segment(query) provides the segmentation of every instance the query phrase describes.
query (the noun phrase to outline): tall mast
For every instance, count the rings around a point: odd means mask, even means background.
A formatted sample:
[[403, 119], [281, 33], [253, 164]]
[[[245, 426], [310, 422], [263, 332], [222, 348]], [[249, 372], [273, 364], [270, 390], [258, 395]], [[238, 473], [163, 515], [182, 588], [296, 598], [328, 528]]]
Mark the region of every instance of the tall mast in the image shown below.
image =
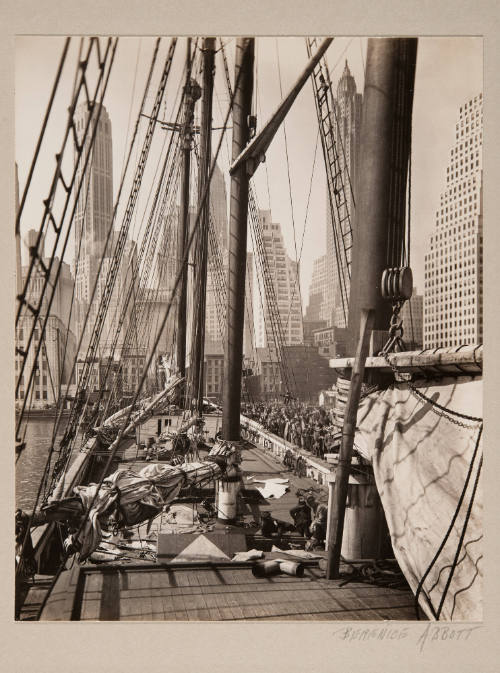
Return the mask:
[[[404, 227], [404, 203], [411, 130], [411, 116], [416, 57], [417, 39], [368, 39], [368, 46], [360, 143], [361, 151], [357, 182], [356, 235], [353, 259], [349, 324], [354, 338], [357, 335], [356, 353], [345, 414], [332, 506], [329, 510], [327, 579], [338, 578], [348, 484], [357, 415], [366, 360], [373, 328], [387, 330], [389, 313], [381, 292], [381, 277], [387, 262], [387, 253], [392, 227]], [[398, 223], [391, 220], [395, 212], [403, 213]]]
[[182, 271], [179, 294], [177, 318], [176, 365], [181, 377], [185, 377], [186, 363], [187, 303], [187, 264], [181, 269], [187, 243], [189, 223], [190, 179], [192, 129], [195, 103], [200, 96], [200, 89], [196, 82], [191, 79], [192, 62], [191, 55], [191, 38], [187, 38], [185, 100], [184, 121], [182, 130], [183, 138], [182, 171], [180, 217], [177, 235], [177, 274]]
[[[191, 364], [192, 370], [192, 396], [196, 401], [197, 412], [201, 415], [203, 406], [204, 354], [206, 303], [207, 252], [208, 242], [208, 232], [210, 205], [210, 189], [208, 188], [200, 214], [200, 223], [197, 238], [196, 277], [197, 281], [196, 304], [194, 308], [195, 322], [195, 327], [193, 335], [195, 342], [194, 358]], [[198, 190], [199, 203], [203, 199], [209, 175], [211, 156], [211, 134], [215, 49], [215, 38], [203, 38], [203, 59], [202, 104], [200, 132], [200, 156]]]
[[[225, 440], [240, 441], [241, 380], [242, 372], [244, 314], [246, 262], [249, 173], [246, 162], [241, 162], [231, 176], [228, 289], [227, 324], [225, 349], [222, 435]], [[232, 157], [233, 163], [244, 149], [250, 138], [250, 131], [248, 122], [251, 111], [253, 84], [254, 38], [241, 38], [236, 41], [235, 88], [233, 110], [233, 128]]]

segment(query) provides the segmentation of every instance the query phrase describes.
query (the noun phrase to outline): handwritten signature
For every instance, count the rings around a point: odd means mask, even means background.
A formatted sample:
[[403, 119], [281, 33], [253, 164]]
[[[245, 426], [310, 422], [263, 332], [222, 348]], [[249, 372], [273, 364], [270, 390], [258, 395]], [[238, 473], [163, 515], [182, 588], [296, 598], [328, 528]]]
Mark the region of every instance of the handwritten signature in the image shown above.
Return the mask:
[[[380, 627], [344, 627], [333, 632], [334, 636], [343, 641], [350, 642], [389, 641], [387, 640], [398, 641], [404, 640], [416, 635], [414, 630], [406, 626], [382, 626]], [[433, 624], [428, 624], [417, 639], [416, 644], [421, 653], [428, 642], [464, 641], [468, 640], [474, 630], [481, 628], [481, 625], [471, 627], [444, 626]]]

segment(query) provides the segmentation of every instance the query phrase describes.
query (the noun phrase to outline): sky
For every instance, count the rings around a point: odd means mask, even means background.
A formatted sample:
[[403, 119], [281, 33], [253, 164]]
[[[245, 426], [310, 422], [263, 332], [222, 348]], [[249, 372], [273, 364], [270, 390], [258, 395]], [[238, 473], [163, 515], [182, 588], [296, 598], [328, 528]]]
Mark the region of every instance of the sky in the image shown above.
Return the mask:
[[[415, 283], [420, 293], [423, 289], [423, 264], [429, 236], [432, 232], [440, 195], [445, 185], [446, 170], [454, 137], [454, 128], [460, 106], [482, 91], [483, 53], [482, 38], [420, 38], [418, 48], [413, 117], [412, 166], [411, 257]], [[326, 179], [321, 144], [317, 142], [317, 122], [311, 83], [307, 82], [294, 104], [283, 127], [279, 130], [254, 178], [259, 208], [271, 210], [273, 221], [281, 224], [288, 253], [292, 259], [300, 259], [302, 300], [305, 311], [314, 259], [324, 254], [326, 234]], [[65, 39], [54, 37], [17, 37], [16, 43], [15, 115], [16, 133], [15, 151], [22, 194], [63, 45]], [[105, 100], [112, 124], [114, 185], [116, 194], [122, 170], [124, 154], [132, 133], [154, 47], [154, 38], [123, 38], [119, 40], [116, 57]], [[294, 83], [307, 61], [304, 38], [257, 38], [256, 45], [254, 112], [260, 129]], [[49, 124], [22, 221], [23, 232], [40, 226], [43, 200], [47, 195], [55, 161], [54, 156], [61, 144], [74, 77], [80, 38], [73, 37]], [[363, 93], [367, 38], [362, 37], [334, 38], [327, 52], [330, 74], [335, 87], [347, 60], [359, 92]], [[179, 38], [160, 118], [172, 121], [180, 90], [181, 75], [185, 56], [185, 40]], [[216, 72], [213, 108], [214, 126], [220, 126], [228, 104], [221, 52], [216, 55]], [[157, 129], [144, 179], [145, 186], [152, 181], [168, 134]], [[163, 37], [147, 105], [151, 109], [162, 63], [171, 40]], [[147, 213], [147, 188], [139, 201], [131, 236], [136, 238]], [[219, 163], [225, 175], [229, 194], [229, 150], [231, 139], [229, 131], [222, 145]], [[232, 78], [234, 40], [223, 37]], [[141, 147], [147, 123], [144, 118], [139, 128]], [[71, 262], [73, 246], [70, 241], [65, 259]], [[217, 143], [218, 133], [214, 131], [213, 148]]]

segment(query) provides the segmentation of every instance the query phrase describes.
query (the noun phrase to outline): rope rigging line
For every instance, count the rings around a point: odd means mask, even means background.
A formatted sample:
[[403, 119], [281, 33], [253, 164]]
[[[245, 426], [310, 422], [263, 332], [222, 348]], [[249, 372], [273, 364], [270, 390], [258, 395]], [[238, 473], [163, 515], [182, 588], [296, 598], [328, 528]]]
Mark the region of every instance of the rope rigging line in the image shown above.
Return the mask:
[[[352, 231], [350, 209], [344, 186], [344, 172], [347, 176], [350, 185], [351, 202], [354, 208], [354, 197], [336, 113], [337, 103], [333, 95], [331, 79], [325, 56], [313, 72], [311, 79], [321, 137], [324, 158], [325, 162], [333, 239], [339, 285], [339, 291], [344, 321], [347, 325], [347, 312], [349, 299], [350, 273], [352, 250]], [[311, 56], [313, 46], [317, 45], [317, 39], [307, 38], [306, 43], [307, 54]], [[336, 123], [337, 135], [340, 141], [344, 161], [342, 165], [338, 151], [334, 123]], [[346, 47], [340, 58], [348, 47], [350, 42]]]
[[127, 133], [125, 139], [123, 155], [122, 160], [122, 179], [126, 169], [126, 154], [128, 143], [133, 103], [135, 92], [137, 78], [137, 74], [140, 55], [141, 50], [142, 38], [140, 38], [138, 46], [135, 66], [132, 91], [130, 99], [129, 111], [128, 115], [127, 124]]
[[[87, 509], [86, 514], [76, 534], [76, 539], [81, 532], [87, 520], [96, 498], [102, 486], [106, 474], [117, 451], [125, 429], [128, 425], [133, 408], [141, 392], [146, 376], [146, 372], [152, 361], [162, 333], [168, 319], [182, 276], [182, 268], [188, 261], [192, 244], [200, 222], [202, 209], [206, 199], [224, 135], [223, 129], [210, 169], [208, 179], [204, 187], [204, 192], [201, 197], [193, 227], [189, 235], [181, 267], [177, 273], [176, 278], [158, 334], [148, 357], [148, 361], [125, 419], [121, 426], [103, 471], [103, 476], [97, 486], [96, 492]], [[39, 607], [37, 618], [39, 620], [54, 587], [66, 563], [69, 553], [66, 551], [50, 586]], [[234, 101], [234, 96], [232, 96], [224, 122], [224, 130], [227, 125]], [[241, 68], [238, 74], [238, 81], [241, 76]]]
[[[292, 189], [291, 184], [290, 167], [286, 129], [286, 123], [284, 119], [283, 124], [283, 129], [285, 144], [285, 149], [290, 203], [292, 222], [293, 236], [295, 255], [295, 278], [291, 295], [286, 324], [290, 331], [290, 336], [292, 333], [292, 312], [297, 286], [298, 288], [298, 295], [300, 315], [300, 321], [302, 332], [302, 342], [304, 335], [303, 305], [300, 278], [300, 260], [301, 256], [305, 230], [305, 225], [307, 221], [307, 209], [306, 212], [306, 218], [302, 235], [302, 242], [300, 254], [298, 256], [295, 223]], [[276, 47], [278, 67], [280, 93], [281, 99], [283, 96], [280, 65], [278, 44], [277, 39], [275, 43]], [[317, 141], [316, 146], [313, 165], [313, 172], [316, 157]], [[309, 191], [309, 197], [312, 184], [312, 175], [311, 177], [311, 183]], [[308, 199], [307, 207], [310, 204]]]
[[[63, 364], [61, 368], [58, 385], [59, 393], [59, 403], [56, 418], [55, 418], [52, 432], [51, 447], [48, 459], [49, 471], [50, 469], [50, 461], [53, 453], [57, 435], [62, 418], [62, 412], [65, 407], [69, 397], [69, 383], [72, 377], [73, 369], [71, 374], [68, 378], [68, 383], [66, 387], [66, 392], [61, 400], [61, 393], [63, 386], [63, 380], [64, 366], [66, 359], [70, 333], [70, 329], [76, 290], [76, 284], [72, 283], [72, 293], [68, 318], [65, 328], [65, 337], [62, 357], [61, 360]], [[83, 227], [86, 216], [91, 183], [88, 179], [84, 204], [82, 220], [82, 226], [78, 236], [79, 242], [78, 249], [75, 261], [75, 269], [78, 264], [81, 256]], [[94, 160], [94, 146], [91, 151], [92, 153], [89, 164], [91, 171]], [[48, 474], [44, 473], [44, 478], [47, 478]], [[38, 495], [36, 502], [38, 504]]]
[[21, 200], [18, 212], [16, 216], [15, 229], [16, 235], [20, 234], [20, 223], [22, 214], [27, 197], [33, 175], [47, 125], [59, 84], [60, 79], [66, 59], [71, 39], [69, 36], [65, 42], [51, 93], [42, 124], [37, 143]]
[[[113, 227], [121, 197], [126, 176], [138, 132], [140, 117], [140, 112], [137, 119], [133, 136], [131, 140], [125, 169], [119, 187], [118, 193], [113, 211], [99, 265], [92, 289], [90, 299], [86, 312], [76, 351], [80, 352], [85, 332], [98, 287], [100, 274], [102, 270], [113, 231]], [[88, 395], [83, 412], [76, 403], [72, 408], [63, 438], [60, 443], [59, 451], [62, 455], [59, 461], [59, 470], [68, 461], [63, 458], [66, 453], [68, 460], [72, 449], [72, 445], [82, 418], [88, 405], [89, 398]], [[78, 400], [81, 393], [86, 387], [90, 371], [89, 361], [85, 359], [84, 368], [78, 382], [75, 398]], [[157, 41], [142, 100], [140, 111], [144, 108], [158, 51], [159, 39]], [[76, 362], [75, 358], [69, 380], [71, 380], [75, 372]], [[69, 382], [66, 393], [66, 397], [69, 389]], [[91, 120], [90, 114], [87, 121]], [[97, 326], [94, 325], [94, 333]]]
[[[266, 249], [263, 243], [260, 218], [254, 190], [250, 182], [249, 189], [249, 210], [251, 225], [250, 229], [254, 248], [259, 250], [257, 256], [261, 265], [262, 276], [264, 283], [267, 311], [270, 319], [276, 351], [276, 356], [280, 366], [283, 380], [288, 392], [292, 389], [289, 374], [290, 372], [295, 390], [296, 386], [293, 369], [289, 366], [288, 355], [283, 347], [285, 343], [281, 318], [276, 298], [274, 285], [271, 281], [271, 274]], [[224, 49], [221, 50], [229, 96], [233, 95], [227, 62]], [[263, 316], [267, 315], [263, 304]], [[252, 227], [256, 228], [252, 233]]]
[[[254, 192], [249, 190], [249, 209], [251, 217], [251, 225], [250, 229], [254, 248], [257, 252], [257, 258], [261, 270], [261, 274], [256, 274], [260, 289], [260, 280], [263, 283], [265, 300], [262, 304], [263, 317], [265, 322], [266, 312], [270, 320], [272, 335], [274, 340], [276, 351], [276, 358], [280, 368], [283, 380], [288, 393], [292, 388], [291, 381], [289, 375], [288, 359], [284, 347], [285, 340], [284, 339], [281, 318], [275, 292], [274, 284], [272, 280], [267, 253], [263, 240], [262, 227], [258, 209], [255, 200]], [[291, 373], [293, 377], [293, 369]]]
[[[305, 235], [307, 224], [310, 201], [312, 191], [312, 187], [316, 162], [317, 153], [318, 145], [320, 134], [319, 128], [318, 128], [312, 168], [308, 194], [304, 221], [304, 225], [302, 234], [300, 251], [298, 260], [298, 264], [300, 264], [302, 256]], [[293, 287], [292, 299], [290, 305], [287, 321], [289, 320], [292, 307], [292, 304], [297, 284], [297, 277]], [[301, 303], [302, 306], [302, 300]]]
[[[333, 236], [334, 250], [336, 260], [341, 302], [345, 323], [347, 319], [348, 285], [349, 281], [346, 277], [346, 273], [349, 268], [349, 259], [344, 244], [345, 240], [340, 229], [336, 207], [336, 196], [338, 192], [337, 182], [341, 177], [341, 171], [336, 150], [331, 122], [332, 113], [330, 109], [335, 103], [332, 96], [331, 106], [328, 100], [328, 89], [322, 72], [318, 69], [320, 83], [325, 92], [321, 95], [319, 86], [313, 77], [313, 89], [317, 98], [315, 98], [327, 177], [328, 195], [330, 206], [330, 216]], [[321, 108], [321, 96], [323, 96], [323, 105], [328, 109], [324, 115]], [[341, 251], [343, 249], [345, 259], [342, 258]]]
[[[41, 242], [45, 235], [45, 230], [51, 223], [57, 236], [53, 256], [54, 256], [69, 202], [72, 188], [76, 180], [77, 167], [80, 162], [83, 151], [84, 142], [79, 143], [74, 122], [74, 114], [82, 88], [85, 92], [87, 106], [91, 109], [98, 105], [97, 100], [98, 93], [104, 79], [104, 70], [106, 66], [111, 45], [111, 40], [108, 40], [108, 44], [104, 58], [100, 65], [100, 72], [92, 98], [89, 98], [89, 91], [86, 79], [87, 66], [95, 44], [98, 44], [97, 38], [91, 38], [85, 59], [79, 63], [77, 72], [79, 79], [70, 105], [68, 109], [68, 118], [60, 150], [56, 155], [56, 166], [49, 191], [49, 196], [44, 201], [44, 211], [37, 238], [31, 257], [24, 289], [18, 299], [19, 304], [16, 315], [16, 325], [21, 315], [24, 304], [24, 300], [35, 263], [41, 257], [38, 253]], [[62, 161], [64, 152], [71, 133], [76, 154], [72, 176], [68, 185], [62, 175]], [[61, 222], [58, 227], [51, 209], [59, 182], [63, 185], [66, 195]], [[90, 124], [87, 124], [83, 135], [83, 140], [87, 140]], [[111, 53], [113, 57], [116, 49], [117, 40]]]
[[[57, 233], [56, 240], [46, 276], [38, 307], [31, 313], [38, 318], [45, 297], [45, 293], [52, 270], [55, 258], [55, 253], [62, 230], [62, 227], [69, 204], [84, 146], [77, 144], [77, 151], [78, 160], [75, 162], [72, 179], [69, 185], [64, 182], [60, 168], [62, 154], [57, 155], [58, 158], [56, 172], [51, 189], [52, 199], [59, 180], [63, 182], [66, 198], [59, 228], [55, 223], [51, 209], [51, 198], [45, 201], [45, 211], [41, 227], [37, 238], [36, 251], [31, 260], [23, 292], [19, 298], [19, 306], [16, 321], [16, 328], [21, 315], [22, 307], [25, 302], [25, 295], [30, 283], [34, 267], [34, 258], [39, 257], [38, 250], [43, 234], [44, 225], [49, 219], [53, 223]], [[90, 154], [88, 151], [84, 161], [81, 178], [78, 182], [73, 209], [71, 213], [69, 225], [60, 255], [60, 259], [53, 282], [54, 288], [49, 298], [43, 323], [41, 337], [43, 338], [60, 274], [77, 206], [77, 202], [81, 189]], [[96, 96], [102, 84], [101, 98], [97, 106], [96, 120], [98, 121], [102, 107], [102, 102], [107, 88], [118, 41], [117, 39], [113, 42], [109, 40], [100, 72], [96, 89]], [[35, 327], [34, 323], [26, 347], [26, 351], [22, 351], [22, 359], [19, 377], [16, 386], [16, 397], [19, 392], [19, 382], [24, 370], [28, 352], [33, 341]], [[70, 109], [63, 149], [70, 129], [76, 127], [72, 115], [76, 105], [75, 99]], [[25, 395], [16, 430], [17, 435], [22, 420], [26, 404], [27, 394]], [[89, 144], [92, 148], [97, 132], [97, 122], [93, 129]], [[36, 363], [39, 355], [41, 339], [35, 347], [34, 363]], [[33, 384], [34, 368], [31, 369], [27, 391]], [[111, 52], [110, 61], [106, 72], [106, 64], [109, 52]], [[84, 133], [87, 134], [90, 124], [90, 116]], [[95, 99], [91, 106], [94, 110]]]
[[[297, 247], [295, 223], [293, 200], [293, 196], [291, 184], [290, 166], [286, 128], [286, 122], [284, 119], [282, 125], [285, 144], [285, 154], [286, 158], [290, 205], [292, 224], [293, 236], [295, 255], [295, 262], [297, 266], [296, 271], [296, 277], [287, 321], [287, 325], [290, 317], [295, 290], [295, 286], [298, 285], [302, 331], [303, 331], [302, 297], [299, 273], [299, 257]], [[276, 38], [275, 42], [278, 68], [280, 97], [283, 99], [283, 95], [281, 73], [279, 54], [278, 42]]]
[[[53, 291], [49, 299], [40, 337], [34, 357], [33, 367], [30, 374], [30, 381], [28, 385], [31, 389], [30, 404], [31, 406], [34, 388], [32, 385], [44, 336], [62, 265], [74, 218], [78, 198], [97, 132], [97, 125], [113, 64], [118, 42], [118, 38], [113, 41], [108, 39], [107, 46], [103, 59], [99, 60], [100, 66], [100, 73], [92, 100], [88, 96], [89, 92], [85, 76], [88, 60], [94, 44], [97, 44], [98, 58], [100, 54], [98, 38], [91, 38], [86, 58], [84, 62], [79, 61], [77, 73], [81, 75], [79, 83], [75, 84], [72, 102], [69, 108], [69, 116], [61, 152], [57, 155], [57, 166], [50, 192], [51, 196], [44, 202], [45, 210], [35, 247], [37, 252], [43, 236], [43, 230], [50, 204], [52, 202], [59, 179], [63, 182], [67, 195], [60, 225], [57, 227], [51, 211], [49, 215], [56, 231], [57, 236], [47, 274], [46, 281], [50, 275], [60, 234], [62, 230], [72, 188], [76, 180], [76, 176], [90, 124], [90, 115], [84, 131], [83, 142], [78, 143], [73, 115], [76, 107], [81, 88], [85, 89], [87, 104], [91, 110], [97, 105], [97, 120], [92, 132], [89, 142], [89, 149], [84, 160], [81, 179], [78, 184], [75, 200], [61, 254], [61, 258], [54, 280]], [[73, 129], [73, 138], [77, 151], [77, 159], [74, 164], [74, 171], [69, 190], [60, 173], [62, 157], [70, 129]], [[52, 442], [36, 497], [35, 508], [38, 501], [49, 469], [54, 447]], [[16, 430], [16, 437], [23, 421], [28, 393], [24, 398], [22, 408]], [[33, 254], [25, 285], [24, 294], [31, 281], [31, 276], [34, 266], [34, 256]], [[22, 549], [24, 551], [35, 510], [33, 509], [27, 524], [27, 533], [23, 542]], [[34, 321], [27, 350], [34, 334], [36, 321]], [[44, 300], [45, 285], [40, 297], [40, 308]], [[101, 99], [96, 103], [98, 92], [102, 88]], [[111, 51], [109, 63], [106, 62]], [[19, 309], [23, 308], [21, 300]], [[20, 373], [18, 382], [22, 379]]]
[[118, 269], [127, 239], [130, 225], [137, 201], [154, 133], [156, 121], [170, 70], [176, 44], [175, 37], [171, 42], [169, 51], [164, 65], [161, 79], [157, 92], [138, 164], [135, 173], [132, 186], [119, 234], [113, 252], [111, 265], [107, 274], [104, 289], [95, 323], [94, 330], [92, 334], [85, 359], [85, 363], [89, 363], [84, 374], [85, 386], [90, 375], [90, 363], [95, 355], [116, 280]]
[[463, 541], [468, 523], [482, 465], [482, 455], [481, 455], [464, 523], [451, 570], [443, 593], [441, 597], [439, 608], [436, 612], [429, 597], [424, 589], [424, 584], [427, 577], [436, 563], [448, 540], [451, 534], [463, 504], [479, 449], [483, 426], [481, 424], [477, 436], [474, 451], [469, 466], [463, 488], [461, 493], [453, 516], [441, 543], [429, 565], [422, 576], [415, 592], [415, 606], [417, 617], [419, 617], [418, 608], [419, 595], [423, 592], [434, 617], [438, 619], [449, 588], [458, 557]]
[[[180, 152], [180, 142], [178, 134], [172, 131], [168, 148], [163, 164], [161, 173], [151, 208], [145, 232], [143, 236], [135, 270], [125, 293], [125, 298], [121, 305], [121, 313], [116, 324], [113, 319], [114, 333], [111, 349], [111, 355], [113, 359], [117, 347], [118, 339], [130, 308], [130, 303], [133, 299], [132, 315], [125, 334], [122, 352], [126, 353], [131, 347], [131, 337], [134, 333], [134, 325], [140, 323], [142, 328], [141, 345], [145, 334], [150, 337], [151, 333], [148, 329], [151, 325], [151, 306], [144, 300], [147, 293], [150, 274], [159, 236], [159, 231], [163, 221], [167, 197], [171, 194], [170, 201], [176, 205], [174, 201], [179, 172], [178, 167], [178, 160]], [[148, 310], [148, 316], [145, 320], [143, 315], [139, 318], [137, 314], [137, 305], [140, 301]], [[140, 269], [142, 284], [139, 289], [140, 294], [136, 295], [137, 277]], [[106, 383], [111, 367], [111, 358], [103, 378]], [[179, 119], [183, 101], [182, 96], [178, 109], [176, 124]], [[150, 192], [151, 193], [158, 173], [159, 163], [158, 163]], [[156, 300], [160, 289], [159, 282], [156, 291]], [[102, 419], [107, 410], [109, 403], [103, 412]], [[117, 379], [115, 379], [114, 389], [116, 389]], [[140, 347], [137, 345], [137, 354]]]
[[[137, 280], [139, 273], [139, 269], [142, 265], [146, 280], [146, 284], [140, 289], [140, 297], [136, 297], [136, 301], [143, 301], [143, 296], [147, 290], [146, 285], [149, 278], [149, 272], [151, 265], [146, 258], [144, 263], [143, 255], [145, 250], [150, 250], [150, 261], [154, 254], [158, 233], [162, 220], [162, 216], [157, 216], [157, 225], [153, 231], [153, 235], [148, 238], [146, 234], [149, 232], [149, 227], [144, 237], [136, 266], [125, 294], [125, 298], [120, 304], [115, 307], [115, 314], [112, 323], [115, 327], [114, 334], [106, 369], [103, 376], [103, 387], [107, 385], [118, 343], [118, 339], [123, 325], [127, 319], [130, 308], [130, 303], [136, 290]], [[130, 322], [129, 320], [122, 348], [122, 353], [126, 353], [131, 347], [131, 341], [134, 335], [134, 323], [143, 321], [138, 319], [136, 314], [133, 311]], [[108, 408], [111, 401], [111, 395], [108, 399], [108, 403], [100, 415], [101, 419], [104, 420]], [[115, 377], [112, 390], [112, 394], [116, 394], [116, 387], [119, 380]], [[155, 199], [155, 203], [150, 216], [150, 223], [156, 208], [157, 199]], [[144, 264], [146, 264], [148, 271], [146, 275], [144, 269]], [[143, 324], [143, 332], [147, 329], [147, 325]], [[145, 248], [145, 243], [148, 239], [148, 249]], [[102, 399], [102, 392], [101, 391], [98, 402]], [[169, 179], [167, 183], [166, 194], [168, 190]], [[120, 309], [120, 316], [116, 315]], [[170, 159], [170, 154], [166, 157]]]
[[[176, 41], [172, 40], [163, 70], [161, 79], [156, 96], [152, 114], [143, 144], [139, 161], [136, 167], [134, 178], [122, 223], [111, 258], [111, 263], [106, 276], [104, 287], [101, 291], [101, 297], [95, 321], [84, 361], [84, 366], [81, 375], [81, 387], [86, 389], [92, 368], [91, 364], [95, 358], [97, 350], [115, 283], [124, 248], [128, 237], [128, 232], [137, 201], [142, 182], [142, 178], [145, 168], [153, 136], [155, 122], [168, 77]], [[154, 63], [150, 71], [151, 77]], [[102, 268], [102, 262], [100, 268], [97, 278]], [[156, 47], [160, 44], [158, 39]], [[149, 77], [147, 87], [149, 87]]]

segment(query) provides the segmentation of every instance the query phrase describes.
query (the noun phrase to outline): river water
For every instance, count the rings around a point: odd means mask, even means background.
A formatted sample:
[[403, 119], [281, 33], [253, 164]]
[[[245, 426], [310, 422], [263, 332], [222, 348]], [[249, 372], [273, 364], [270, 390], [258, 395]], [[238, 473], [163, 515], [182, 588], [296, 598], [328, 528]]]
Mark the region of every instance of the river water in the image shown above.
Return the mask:
[[[55, 418], [36, 418], [29, 421], [25, 437], [26, 447], [21, 454], [16, 464], [15, 476], [16, 488], [15, 501], [16, 507], [28, 511], [32, 510], [43, 473], [51, 444]], [[64, 432], [65, 420], [63, 419], [60, 425], [60, 430], [56, 436], [56, 447]]]

